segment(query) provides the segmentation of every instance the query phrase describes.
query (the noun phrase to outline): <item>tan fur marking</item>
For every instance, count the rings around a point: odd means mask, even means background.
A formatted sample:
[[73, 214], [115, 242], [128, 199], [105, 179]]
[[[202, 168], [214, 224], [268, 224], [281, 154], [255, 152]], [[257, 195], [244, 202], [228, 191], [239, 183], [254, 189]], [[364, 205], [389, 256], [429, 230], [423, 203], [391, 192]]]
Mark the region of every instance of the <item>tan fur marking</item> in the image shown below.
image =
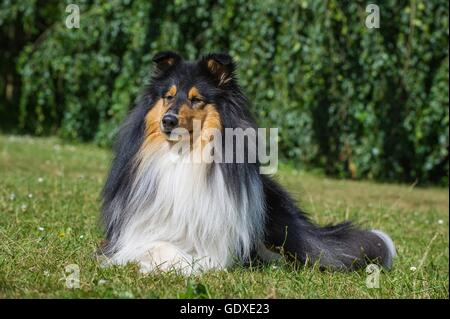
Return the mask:
[[220, 116], [214, 105], [208, 104], [205, 108], [206, 114], [205, 118], [202, 124], [202, 133], [201, 138], [202, 144], [202, 148], [213, 139], [213, 136], [209, 134], [215, 129], [221, 131], [222, 127]]
[[215, 61], [215, 60], [212, 59], [207, 62], [207, 65], [210, 71], [218, 77], [219, 81], [219, 86], [223, 85], [230, 81], [232, 79], [231, 78], [230, 74], [227, 73], [220, 64]]
[[145, 117], [145, 135], [144, 142], [141, 148], [141, 153], [145, 153], [150, 152], [156, 148], [162, 143], [166, 140], [163, 134], [160, 129], [160, 122], [165, 110], [164, 100], [160, 99], [156, 103], [153, 107], [147, 114]]
[[216, 73], [219, 68], [219, 66], [217, 62], [214, 60], [212, 59], [207, 62], [207, 64], [209, 69], [214, 73]]
[[[204, 108], [200, 109], [191, 108], [184, 104], [180, 109], [179, 114], [179, 126], [184, 128], [192, 133], [193, 129], [193, 121], [196, 120], [200, 121], [202, 130], [200, 137], [202, 141], [202, 145], [211, 140], [213, 136], [208, 136], [207, 131], [214, 129], [221, 130], [222, 127], [219, 114], [215, 107], [211, 104], [207, 104]], [[208, 138], [203, 137], [204, 133]], [[191, 143], [192, 141], [193, 136], [191, 136]]]
[[175, 96], [177, 92], [177, 87], [174, 85], [173, 84], [167, 92], [166, 91], [165, 97], [170, 96]]
[[203, 123], [202, 128], [203, 129], [212, 129], [212, 128], [216, 129], [221, 130], [222, 126], [219, 113], [218, 112], [214, 105], [208, 104], [205, 108], [206, 112], [206, 116]]
[[184, 128], [188, 130], [190, 133], [193, 129], [193, 120], [199, 120], [202, 124], [205, 118], [206, 114], [206, 113], [205, 109], [197, 109], [191, 108], [187, 105], [185, 104], [181, 106], [181, 107], [178, 114], [179, 114], [179, 126]]
[[200, 94], [198, 90], [195, 86], [191, 88], [188, 93], [188, 99], [197, 98], [203, 98], [201, 94]]

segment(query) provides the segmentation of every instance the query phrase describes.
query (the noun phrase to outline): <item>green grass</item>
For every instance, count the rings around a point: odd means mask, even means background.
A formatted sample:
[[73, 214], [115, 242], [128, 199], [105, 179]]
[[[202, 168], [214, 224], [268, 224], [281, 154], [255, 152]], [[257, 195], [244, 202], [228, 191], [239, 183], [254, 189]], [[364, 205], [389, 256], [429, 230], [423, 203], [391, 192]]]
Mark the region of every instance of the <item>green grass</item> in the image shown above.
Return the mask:
[[[337, 222], [346, 219], [355, 220], [368, 227], [382, 229], [391, 234], [397, 246], [398, 256], [391, 272], [381, 272], [379, 289], [366, 288], [366, 274], [364, 270], [350, 273], [320, 271], [310, 268], [300, 268], [284, 263], [248, 268], [236, 267], [226, 271], [216, 271], [189, 278], [172, 274], [144, 276], [138, 273], [136, 265], [104, 269], [99, 266], [93, 256], [102, 236], [98, 222], [99, 204], [98, 197], [110, 160], [110, 153], [91, 145], [71, 145], [54, 138], [37, 138], [0, 136], [0, 298], [28, 297], [59, 298], [91, 297], [124, 298], [134, 297], [155, 298], [197, 297], [264, 298], [449, 298], [449, 244], [448, 240], [449, 204], [448, 189], [432, 188], [417, 188], [412, 186], [379, 184], [375, 183], [335, 180], [285, 168], [278, 175], [279, 180], [287, 187], [319, 223]], [[80, 289], [70, 289], [65, 286], [65, 265], [76, 264], [80, 267]]]

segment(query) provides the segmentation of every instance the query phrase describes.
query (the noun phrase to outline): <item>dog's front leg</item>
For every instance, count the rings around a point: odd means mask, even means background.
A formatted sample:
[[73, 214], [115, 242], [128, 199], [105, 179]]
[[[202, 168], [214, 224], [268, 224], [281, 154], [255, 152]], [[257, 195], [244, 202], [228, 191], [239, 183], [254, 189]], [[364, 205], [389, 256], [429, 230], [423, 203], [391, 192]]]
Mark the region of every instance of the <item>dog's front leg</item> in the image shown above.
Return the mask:
[[196, 271], [193, 261], [193, 257], [169, 242], [154, 242], [144, 255], [137, 259], [141, 273], [160, 272], [167, 272], [172, 271], [179, 272], [185, 275], [188, 275]]

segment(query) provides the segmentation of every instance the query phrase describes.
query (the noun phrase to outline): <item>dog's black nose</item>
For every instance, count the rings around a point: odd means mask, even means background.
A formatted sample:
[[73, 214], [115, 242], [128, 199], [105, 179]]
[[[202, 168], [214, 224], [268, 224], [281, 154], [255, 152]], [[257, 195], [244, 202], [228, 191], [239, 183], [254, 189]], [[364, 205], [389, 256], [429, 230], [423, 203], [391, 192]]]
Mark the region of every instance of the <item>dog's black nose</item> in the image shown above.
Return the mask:
[[163, 129], [166, 133], [171, 131], [178, 126], [178, 119], [176, 115], [172, 114], [167, 114], [163, 116], [162, 121], [162, 125]]

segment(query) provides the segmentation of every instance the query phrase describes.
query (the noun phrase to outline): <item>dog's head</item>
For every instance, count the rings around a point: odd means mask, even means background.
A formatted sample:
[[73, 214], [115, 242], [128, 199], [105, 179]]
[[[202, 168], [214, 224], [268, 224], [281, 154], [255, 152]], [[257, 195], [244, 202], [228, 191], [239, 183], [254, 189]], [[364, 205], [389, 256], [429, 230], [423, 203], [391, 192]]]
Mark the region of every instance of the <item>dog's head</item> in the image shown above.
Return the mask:
[[159, 134], [167, 139], [175, 128], [183, 128], [187, 132], [191, 133], [193, 129], [193, 124], [195, 120], [201, 123], [202, 129], [207, 128], [221, 129], [222, 125], [218, 108], [223, 104], [221, 100], [234, 89], [235, 81], [234, 73], [235, 69], [235, 63], [229, 55], [220, 53], [210, 54], [202, 57], [196, 61], [186, 61], [175, 52], [165, 51], [155, 55], [153, 59], [155, 66], [152, 82], [154, 104], [146, 118], [146, 125], [148, 134]]

